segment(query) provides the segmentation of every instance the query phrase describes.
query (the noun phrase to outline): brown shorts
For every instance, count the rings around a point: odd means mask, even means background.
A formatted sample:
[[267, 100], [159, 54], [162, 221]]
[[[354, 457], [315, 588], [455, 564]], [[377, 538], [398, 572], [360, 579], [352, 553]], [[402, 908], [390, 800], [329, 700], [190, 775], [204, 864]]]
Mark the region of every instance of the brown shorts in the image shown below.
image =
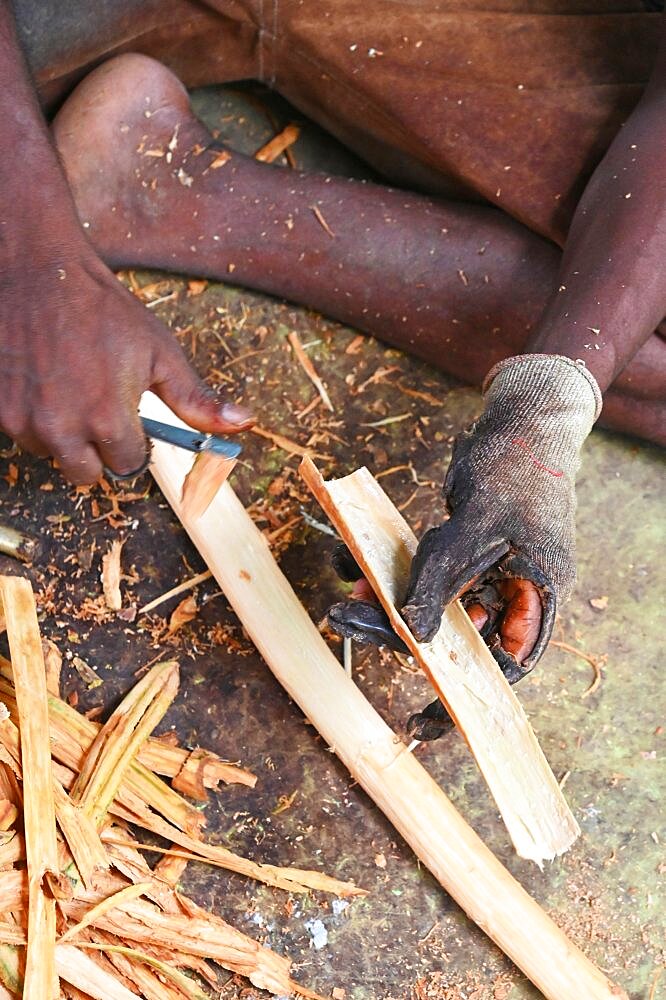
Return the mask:
[[646, 11], [640, 0], [278, 0], [125, 0], [96, 4], [86, 0], [15, 0], [21, 36], [42, 96], [48, 101], [62, 95], [87, 69], [113, 54], [130, 50], [149, 54], [169, 65], [188, 86], [247, 79], [263, 80], [395, 182], [443, 196], [493, 203], [534, 230], [561, 243], [585, 182], [643, 91], [654, 61], [662, 14]]

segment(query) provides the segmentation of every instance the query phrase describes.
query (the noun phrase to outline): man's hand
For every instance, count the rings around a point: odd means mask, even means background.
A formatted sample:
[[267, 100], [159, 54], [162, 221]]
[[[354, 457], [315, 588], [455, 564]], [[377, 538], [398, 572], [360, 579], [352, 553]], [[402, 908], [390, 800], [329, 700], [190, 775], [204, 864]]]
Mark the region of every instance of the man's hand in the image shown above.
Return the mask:
[[137, 471], [145, 463], [147, 446], [138, 415], [138, 403], [142, 392], [151, 388], [186, 422], [209, 433], [233, 433], [250, 426], [249, 414], [235, 406], [220, 406], [189, 366], [173, 335], [119, 283], [75, 229], [67, 243], [48, 246], [49, 233], [40, 234], [41, 245], [35, 247], [28, 232], [0, 278], [0, 428], [29, 452], [55, 457], [66, 478], [78, 485], [98, 480], [104, 466], [121, 476]]
[[[601, 396], [595, 381], [585, 368], [564, 356], [526, 355], [505, 360], [490, 374], [486, 384], [485, 409], [478, 421], [457, 438], [443, 489], [450, 519], [427, 532], [418, 544], [402, 614], [418, 641], [430, 641], [438, 630], [444, 606], [460, 597], [511, 684], [517, 681], [534, 666], [546, 647], [551, 634], [557, 601], [569, 596], [575, 579], [575, 478], [580, 449], [601, 409]], [[351, 600], [331, 609], [328, 621], [341, 634], [397, 647], [383, 612], [373, 602]], [[337, 567], [348, 579], [356, 578], [353, 569], [338, 556]]]
[[152, 388], [184, 421], [207, 433], [232, 433], [250, 426], [250, 415], [235, 406], [220, 407], [188, 365], [174, 338], [116, 279], [96, 255], [81, 228], [67, 183], [49, 136], [16, 39], [10, 2], [0, 2], [0, 201], [0, 429], [37, 455], [53, 455], [67, 477], [76, 484], [91, 483], [101, 475], [103, 464], [119, 475], [131, 474], [145, 464], [146, 444], [137, 413], [142, 391]]

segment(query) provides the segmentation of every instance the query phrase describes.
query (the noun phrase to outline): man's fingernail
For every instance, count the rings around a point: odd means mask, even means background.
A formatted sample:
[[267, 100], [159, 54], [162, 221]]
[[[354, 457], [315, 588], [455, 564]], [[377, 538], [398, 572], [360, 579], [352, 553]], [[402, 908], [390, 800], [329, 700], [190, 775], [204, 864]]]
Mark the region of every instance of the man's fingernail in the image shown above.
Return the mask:
[[229, 423], [242, 427], [248, 426], [253, 423], [255, 418], [251, 412], [242, 406], [227, 403], [222, 406], [220, 410], [220, 417]]

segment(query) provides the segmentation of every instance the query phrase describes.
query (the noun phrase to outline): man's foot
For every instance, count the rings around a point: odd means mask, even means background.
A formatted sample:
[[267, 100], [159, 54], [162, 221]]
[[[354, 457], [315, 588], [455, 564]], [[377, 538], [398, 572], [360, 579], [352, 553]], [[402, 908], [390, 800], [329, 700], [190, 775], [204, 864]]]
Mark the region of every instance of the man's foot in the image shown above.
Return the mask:
[[[170, 70], [146, 56], [128, 54], [114, 58], [91, 73], [74, 92], [57, 116], [52, 128], [82, 222], [99, 254], [113, 267], [149, 266], [234, 281], [308, 306], [416, 355], [466, 382], [480, 383], [493, 363], [520, 352], [540, 316], [557, 276], [559, 250], [495, 209], [437, 201], [388, 188], [319, 174], [306, 175], [261, 164], [240, 154], [220, 149], [192, 112], [186, 90]], [[600, 424], [666, 445], [666, 343], [655, 334], [609, 390]]]
[[79, 85], [57, 115], [51, 128], [70, 184], [80, 219], [99, 254], [112, 266], [120, 267], [154, 257], [154, 241], [164, 241], [164, 230], [172, 202], [176, 211], [178, 188], [188, 183], [187, 162], [211, 143], [211, 135], [192, 113], [187, 91], [174, 74], [155, 60], [138, 54], [126, 54], [113, 59], [96, 69]]

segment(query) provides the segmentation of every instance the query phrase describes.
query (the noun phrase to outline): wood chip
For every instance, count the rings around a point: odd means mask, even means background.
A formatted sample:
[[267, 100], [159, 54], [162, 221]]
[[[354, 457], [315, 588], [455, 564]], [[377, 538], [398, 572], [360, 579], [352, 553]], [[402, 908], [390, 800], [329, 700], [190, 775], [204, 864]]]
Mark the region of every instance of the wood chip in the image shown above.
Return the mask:
[[227, 480], [236, 465], [236, 458], [225, 458], [210, 451], [205, 451], [197, 455], [188, 474], [183, 483], [182, 500], [183, 506], [193, 518], [199, 518], [205, 513], [217, 492]]
[[323, 215], [320, 209], [316, 206], [311, 206], [311, 209], [317, 220], [322, 227], [325, 231], [331, 238], [335, 238], [335, 233], [331, 229]]
[[60, 681], [62, 665], [62, 656], [57, 646], [49, 639], [43, 639], [42, 644], [46, 673], [46, 684], [48, 693], [56, 697], [60, 697]]
[[222, 150], [218, 152], [211, 150], [211, 152], [216, 152], [215, 157], [207, 169], [216, 170], [226, 165], [231, 159], [231, 153], [226, 150]]
[[171, 615], [169, 623], [168, 635], [172, 636], [180, 629], [195, 618], [198, 612], [198, 605], [194, 595], [190, 595], [181, 601]]
[[124, 541], [114, 540], [111, 545], [109, 551], [103, 556], [102, 561], [101, 579], [106, 606], [111, 610], [118, 611], [122, 609], [122, 597], [120, 589], [121, 573], [121, 557]]
[[293, 124], [289, 124], [277, 135], [262, 147], [254, 154], [254, 158], [259, 161], [267, 163], [272, 163], [282, 154], [297, 141], [300, 135], [300, 131], [299, 127]]
[[99, 829], [122, 782], [125, 773], [138, 749], [167, 711], [178, 689], [179, 671], [177, 661], [167, 661], [155, 665], [125, 697], [98, 733], [87, 754], [70, 794], [72, 800]]
[[350, 355], [357, 355], [361, 350], [364, 343], [368, 338], [363, 335], [356, 335], [348, 345], [345, 350], [345, 354]]
[[147, 894], [150, 889], [150, 883], [133, 883], [112, 894], [87, 911], [80, 921], [69, 928], [67, 932], [60, 937], [58, 943], [62, 944], [77, 936], [85, 928], [94, 924], [104, 914], [128, 901]]

